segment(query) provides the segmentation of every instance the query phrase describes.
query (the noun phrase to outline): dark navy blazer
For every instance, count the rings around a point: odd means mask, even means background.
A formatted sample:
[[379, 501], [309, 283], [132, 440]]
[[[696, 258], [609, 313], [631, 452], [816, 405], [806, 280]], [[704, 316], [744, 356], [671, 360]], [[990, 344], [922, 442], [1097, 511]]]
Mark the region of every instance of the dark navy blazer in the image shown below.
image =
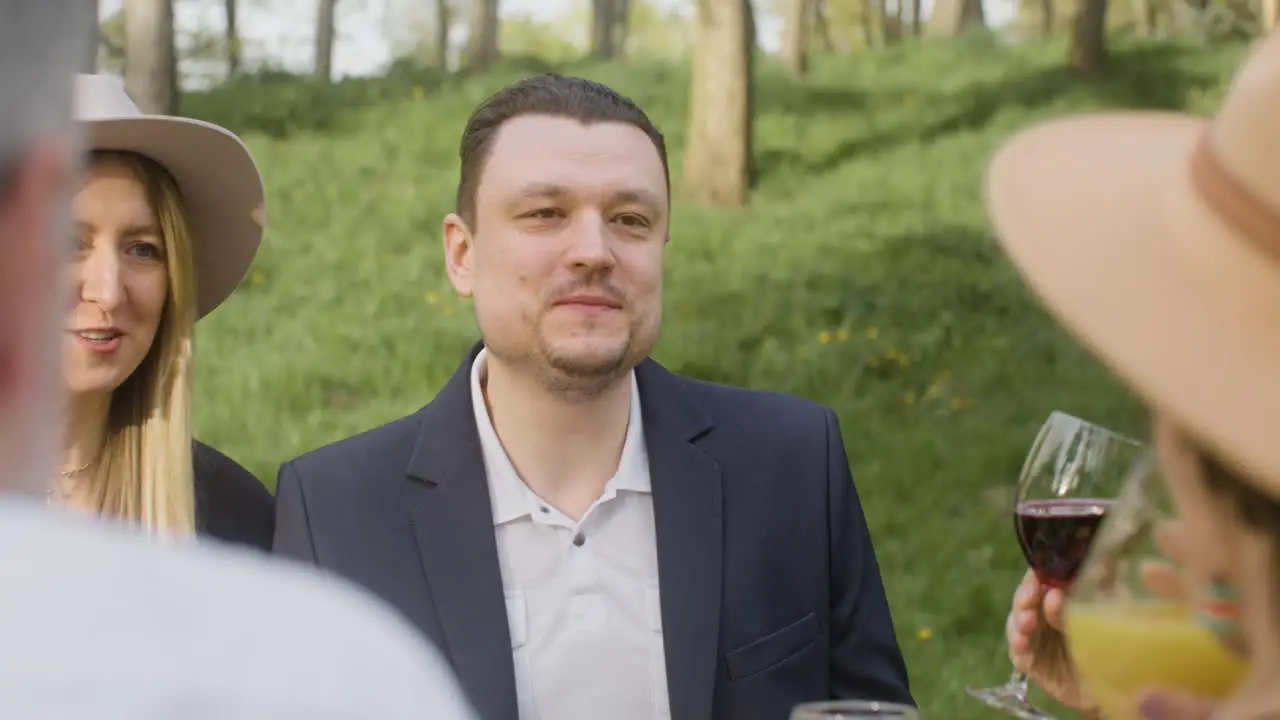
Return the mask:
[[[651, 359], [636, 368], [650, 463], [669, 698], [672, 720], [785, 720], [795, 703], [849, 697], [914, 704], [867, 526], [851, 476], [836, 416], [830, 409], [796, 397], [701, 382], [675, 375]], [[483, 460], [470, 398], [469, 371], [478, 343], [435, 399], [413, 415], [310, 452], [280, 467], [274, 551], [327, 568], [370, 590], [396, 607], [443, 651], [482, 720], [518, 720], [517, 697], [502, 582]]]

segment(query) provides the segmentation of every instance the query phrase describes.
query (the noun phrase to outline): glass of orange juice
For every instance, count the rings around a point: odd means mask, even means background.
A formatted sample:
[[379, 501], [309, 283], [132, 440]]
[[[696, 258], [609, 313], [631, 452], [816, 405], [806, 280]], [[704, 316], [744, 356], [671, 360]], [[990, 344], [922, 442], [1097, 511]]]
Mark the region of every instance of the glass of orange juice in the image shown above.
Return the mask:
[[1065, 629], [1069, 650], [1083, 686], [1108, 720], [1141, 720], [1136, 710], [1140, 691], [1156, 687], [1180, 690], [1219, 700], [1231, 692], [1247, 670], [1247, 661], [1202, 622], [1203, 593], [1179, 577], [1170, 534], [1174, 530], [1170, 499], [1152, 457], [1139, 462], [1119, 498], [1113, 502], [1073, 587], [1065, 611]]

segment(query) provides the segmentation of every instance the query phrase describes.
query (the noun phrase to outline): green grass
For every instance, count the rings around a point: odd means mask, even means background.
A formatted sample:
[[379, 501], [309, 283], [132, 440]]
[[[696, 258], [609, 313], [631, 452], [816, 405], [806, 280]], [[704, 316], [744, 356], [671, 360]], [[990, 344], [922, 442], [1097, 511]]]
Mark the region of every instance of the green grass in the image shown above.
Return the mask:
[[[984, 162], [1000, 138], [1031, 121], [1078, 109], [1131, 105], [1207, 110], [1218, 100], [1241, 49], [1119, 42], [1114, 73], [1102, 82], [1077, 79], [1058, 69], [1062, 47], [1004, 48], [976, 40], [819, 62], [811, 79], [795, 84], [769, 65], [761, 68], [757, 148], [760, 186], [747, 209], [675, 207], [663, 334], [656, 357], [677, 372], [715, 381], [785, 391], [824, 402], [838, 410], [918, 699], [926, 719], [996, 718], [963, 695], [965, 683], [1000, 683], [1007, 675], [1001, 632], [1009, 595], [1024, 566], [1014, 540], [1007, 500], [1026, 448], [1048, 412], [1057, 407], [1139, 435], [1146, 431], [1142, 408], [1029, 299], [988, 234], [979, 197]], [[489, 92], [533, 69], [525, 65], [470, 79], [407, 73], [323, 89], [298, 81], [244, 85], [186, 98], [185, 111], [244, 131], [268, 179], [270, 230], [251, 277], [228, 304], [199, 326], [198, 435], [247, 465], [271, 486], [280, 461], [416, 410], [439, 390], [477, 334], [469, 307], [454, 296], [441, 268], [440, 219], [450, 208], [456, 177], [456, 142], [467, 113]], [[632, 64], [576, 66], [568, 70], [604, 81], [640, 102], [667, 133], [678, 178], [687, 98], [686, 68]]]

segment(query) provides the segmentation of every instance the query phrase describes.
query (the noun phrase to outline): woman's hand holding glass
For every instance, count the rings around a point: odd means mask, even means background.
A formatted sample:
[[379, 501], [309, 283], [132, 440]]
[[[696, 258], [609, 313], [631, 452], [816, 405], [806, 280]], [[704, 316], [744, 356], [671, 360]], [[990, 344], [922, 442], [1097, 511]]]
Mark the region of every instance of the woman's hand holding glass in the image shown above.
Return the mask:
[[[1062, 640], [1065, 595], [1062, 590], [1042, 585], [1033, 571], [1028, 571], [1014, 593], [1012, 607], [1006, 621], [1006, 636], [1010, 662], [1017, 671], [1023, 673], [1042, 690], [1064, 705], [1077, 709], [1087, 708], [1089, 703], [1082, 693]], [[1048, 628], [1039, 628], [1042, 620]]]
[[[1029, 572], [1015, 591], [1012, 607], [1006, 623], [1006, 632], [1010, 661], [1048, 694], [1067, 706], [1083, 710], [1094, 709], [1094, 703], [1081, 683], [1062, 634], [1068, 599], [1061, 590], [1046, 588]], [[1176, 521], [1165, 521], [1151, 534], [1155, 545], [1165, 559], [1143, 561], [1136, 574], [1149, 597], [1172, 603], [1187, 603], [1191, 601], [1190, 587], [1177, 569], [1183, 555], [1181, 531]], [[1217, 706], [1217, 701], [1176, 689], [1150, 687], [1138, 692], [1134, 712], [1151, 720], [1208, 720]], [[1040, 622], [1045, 623], [1053, 640], [1047, 643], [1043, 635], [1033, 640]]]

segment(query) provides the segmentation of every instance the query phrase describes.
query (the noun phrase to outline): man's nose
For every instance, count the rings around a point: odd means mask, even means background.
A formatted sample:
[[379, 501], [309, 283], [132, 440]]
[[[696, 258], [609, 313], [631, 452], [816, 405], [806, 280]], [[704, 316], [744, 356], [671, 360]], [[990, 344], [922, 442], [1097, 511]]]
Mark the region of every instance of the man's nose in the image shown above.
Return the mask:
[[610, 228], [603, 216], [598, 213], [586, 213], [572, 226], [572, 245], [570, 251], [570, 258], [575, 265], [595, 268], [613, 266], [614, 260], [611, 244]]

